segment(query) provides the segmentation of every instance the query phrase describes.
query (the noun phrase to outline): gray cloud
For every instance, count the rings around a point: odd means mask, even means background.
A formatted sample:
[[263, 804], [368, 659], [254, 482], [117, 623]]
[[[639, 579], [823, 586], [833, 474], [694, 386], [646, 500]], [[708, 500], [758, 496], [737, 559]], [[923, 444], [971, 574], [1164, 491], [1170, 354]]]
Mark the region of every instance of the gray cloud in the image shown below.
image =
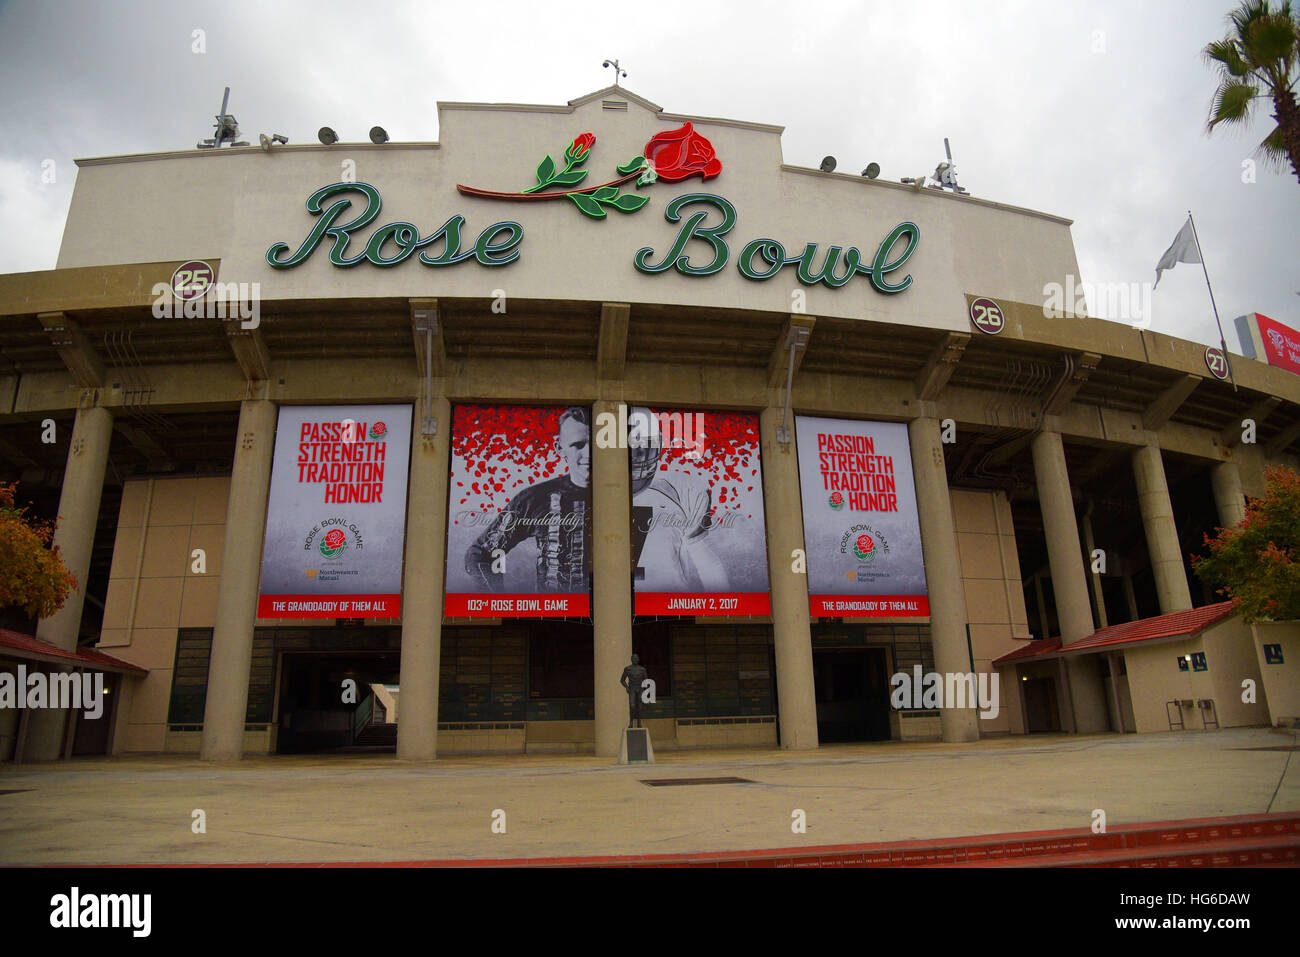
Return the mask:
[[[184, 149], [208, 134], [225, 84], [246, 139], [278, 131], [294, 142], [313, 141], [319, 125], [333, 126], [345, 140], [360, 140], [378, 123], [396, 140], [437, 139], [437, 100], [563, 103], [612, 81], [601, 60], [617, 55], [629, 73], [625, 86], [672, 111], [783, 124], [786, 162], [814, 166], [830, 153], [853, 173], [875, 160], [889, 179], [932, 172], [950, 136], [962, 183], [977, 197], [1071, 217], [1082, 277], [1093, 282], [1146, 282], [1190, 210], [1194, 211], [1230, 348], [1237, 348], [1231, 318], [1255, 310], [1300, 328], [1299, 184], [1288, 171], [1258, 170], [1255, 184], [1242, 183], [1242, 165], [1269, 128], [1270, 107], [1246, 134], [1205, 136], [1202, 128], [1215, 80], [1198, 51], [1221, 34], [1229, 0], [1133, 4], [1121, 1], [1063, 5], [1025, 3], [659, 3], [620, 10], [597, 6], [558, 15], [553, 5], [524, 3], [11, 3], [0, 10], [0, 218], [0, 271], [53, 268], [78, 157]], [[1154, 329], [1210, 344], [1218, 339], [1200, 267], [1179, 265], [1154, 294]], [[194, 30], [205, 30], [206, 53], [192, 53]], [[44, 160], [54, 160], [55, 182], [41, 182]]]

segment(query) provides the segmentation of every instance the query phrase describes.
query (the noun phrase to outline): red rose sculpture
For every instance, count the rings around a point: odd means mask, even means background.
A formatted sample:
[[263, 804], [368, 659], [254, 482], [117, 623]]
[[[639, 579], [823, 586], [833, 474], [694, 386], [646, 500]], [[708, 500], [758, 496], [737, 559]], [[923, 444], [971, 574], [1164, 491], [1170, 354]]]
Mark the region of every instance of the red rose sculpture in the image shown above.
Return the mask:
[[593, 133], [589, 132], [584, 132], [574, 139], [566, 152], [566, 158], [572, 161], [580, 161], [586, 158], [586, 156], [595, 142], [595, 137]]
[[681, 128], [656, 134], [646, 145], [644, 155], [654, 169], [658, 178], [670, 182], [678, 182], [698, 173], [705, 180], [720, 173], [723, 165], [716, 157], [715, 150], [708, 140], [694, 131], [691, 122], [685, 122]]

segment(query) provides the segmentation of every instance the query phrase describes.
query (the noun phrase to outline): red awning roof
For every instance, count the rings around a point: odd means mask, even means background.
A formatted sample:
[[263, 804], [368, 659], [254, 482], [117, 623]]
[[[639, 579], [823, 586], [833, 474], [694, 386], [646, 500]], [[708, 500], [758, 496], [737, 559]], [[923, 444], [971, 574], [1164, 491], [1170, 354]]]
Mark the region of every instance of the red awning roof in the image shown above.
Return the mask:
[[997, 666], [1031, 658], [1103, 651], [1119, 646], [1150, 641], [1192, 637], [1232, 616], [1236, 611], [1236, 602], [1226, 601], [1194, 609], [1181, 611], [1111, 626], [1064, 646], [1056, 639], [1030, 641], [1024, 646], [995, 660], [992, 665]]
[[0, 658], [6, 657], [68, 664], [104, 671], [147, 674], [148, 669], [114, 657], [91, 648], [79, 648], [74, 651], [65, 650], [32, 636], [5, 629], [0, 629]]

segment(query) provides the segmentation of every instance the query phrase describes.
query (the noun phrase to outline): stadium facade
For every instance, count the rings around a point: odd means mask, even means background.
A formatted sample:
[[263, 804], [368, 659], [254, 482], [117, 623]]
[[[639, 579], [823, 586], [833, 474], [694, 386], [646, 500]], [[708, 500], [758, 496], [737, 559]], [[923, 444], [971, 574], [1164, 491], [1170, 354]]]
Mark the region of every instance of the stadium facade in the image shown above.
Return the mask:
[[[478, 751], [618, 752], [629, 703], [618, 677], [635, 651], [653, 681], [643, 710], [656, 749], [764, 745], [804, 749], [826, 742], [1263, 724], [1300, 713], [1297, 629], [1287, 624], [1247, 627], [1188, 571], [1205, 532], [1239, 522], [1269, 463], [1295, 464], [1300, 380], [1290, 371], [1128, 325], [1043, 307], [1049, 288], [1075, 288], [1079, 272], [1068, 220], [952, 192], [785, 164], [778, 126], [673, 114], [614, 86], [559, 106], [440, 104], [440, 142], [247, 147], [81, 160], [56, 270], [0, 276], [0, 449], [21, 497], [60, 521], [56, 540], [81, 585], [54, 617], [0, 631], [0, 670], [106, 671], [112, 705], [94, 719], [54, 709], [0, 709], [0, 759], [42, 760], [73, 753], [196, 752], [207, 758], [392, 744], [402, 759]], [[1001, 676], [1000, 704], [892, 700], [892, 674]]]

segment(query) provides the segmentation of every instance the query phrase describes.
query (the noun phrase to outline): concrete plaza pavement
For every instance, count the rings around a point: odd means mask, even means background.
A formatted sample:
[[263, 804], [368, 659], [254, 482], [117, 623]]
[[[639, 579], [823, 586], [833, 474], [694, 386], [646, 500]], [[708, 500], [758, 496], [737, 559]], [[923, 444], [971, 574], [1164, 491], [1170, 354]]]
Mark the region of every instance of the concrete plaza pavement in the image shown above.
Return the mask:
[[[590, 755], [497, 755], [449, 757], [426, 763], [405, 763], [388, 754], [252, 757], [236, 763], [210, 764], [185, 755], [80, 759], [40, 765], [0, 765], [0, 865], [391, 861], [681, 853], [896, 841], [1076, 827], [1087, 833], [1096, 808], [1105, 812], [1107, 825], [1300, 810], [1300, 759], [1292, 752], [1300, 735], [1290, 730], [1251, 728], [1140, 735], [1041, 735], [993, 738], [969, 744], [885, 743], [825, 746], [811, 753], [761, 749], [660, 752], [656, 766], [623, 767]], [[753, 782], [651, 787], [647, 779], [737, 777]], [[791, 832], [795, 809], [806, 812], [807, 833]], [[192, 831], [195, 809], [205, 812], [206, 834]], [[504, 811], [505, 833], [493, 833], [494, 811]]]

